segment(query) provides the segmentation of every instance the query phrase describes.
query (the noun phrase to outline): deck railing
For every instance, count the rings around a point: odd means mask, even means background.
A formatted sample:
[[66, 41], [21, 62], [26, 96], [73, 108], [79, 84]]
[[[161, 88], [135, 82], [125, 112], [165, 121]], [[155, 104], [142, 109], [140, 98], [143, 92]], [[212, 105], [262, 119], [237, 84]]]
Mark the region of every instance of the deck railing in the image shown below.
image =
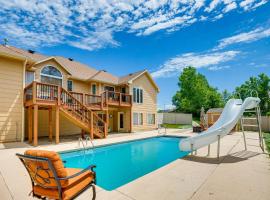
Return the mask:
[[107, 126], [105, 121], [97, 115], [97, 114], [82, 103], [83, 99], [83, 94], [77, 93], [70, 93], [60, 86], [42, 83], [37, 82], [33, 82], [27, 86], [24, 90], [24, 98], [26, 106], [31, 106], [31, 104], [53, 105], [62, 106], [60, 107], [69, 113], [77, 119], [89, 126], [90, 133], [98, 135], [101, 137], [105, 137], [107, 134]]
[[84, 95], [85, 94], [76, 92], [70, 91], [69, 90], [70, 95], [71, 93], [73, 97], [74, 97], [82, 103], [84, 103]]
[[[102, 110], [110, 105], [117, 106], [132, 106], [132, 96], [128, 94], [118, 92], [110, 91], [105, 91], [100, 95], [86, 94], [75, 92], [67, 92], [73, 97], [81, 103], [86, 106], [96, 110]], [[60, 86], [45, 83], [35, 82], [35, 81], [30, 84], [24, 89], [24, 95], [25, 103], [32, 103], [41, 102], [45, 104], [46, 102], [49, 104], [54, 104], [58, 98], [60, 94]], [[72, 98], [68, 98], [66, 103], [70, 104], [74, 103], [73, 102]]]
[[85, 95], [85, 105], [88, 106], [96, 108], [100, 108], [101, 110], [102, 104], [102, 97], [100, 95], [86, 94]]

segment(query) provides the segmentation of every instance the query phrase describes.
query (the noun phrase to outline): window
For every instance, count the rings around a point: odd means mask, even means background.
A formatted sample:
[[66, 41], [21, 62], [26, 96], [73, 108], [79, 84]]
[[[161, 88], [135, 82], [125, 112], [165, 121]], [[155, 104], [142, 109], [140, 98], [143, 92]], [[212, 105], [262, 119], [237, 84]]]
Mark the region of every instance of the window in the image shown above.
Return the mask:
[[155, 114], [148, 113], [147, 116], [147, 124], [155, 124]]
[[35, 78], [34, 77], [34, 72], [30, 71], [26, 71], [25, 78], [25, 85], [27, 85], [33, 82]]
[[69, 80], [67, 82], [67, 87], [68, 91], [73, 91], [73, 81]]
[[48, 66], [44, 67], [41, 71], [41, 82], [46, 83], [48, 83], [56, 85], [62, 86], [62, 75], [60, 71], [56, 68], [52, 66]]
[[133, 125], [142, 125], [143, 123], [143, 113], [133, 113]]
[[114, 87], [110, 86], [105, 86], [104, 89], [106, 91], [114, 91], [116, 89]]
[[143, 89], [137, 88], [133, 88], [133, 102], [136, 103], [143, 103]]
[[91, 87], [92, 87], [91, 91], [92, 89], [92, 94], [95, 95], [96, 95], [96, 84], [92, 84]]

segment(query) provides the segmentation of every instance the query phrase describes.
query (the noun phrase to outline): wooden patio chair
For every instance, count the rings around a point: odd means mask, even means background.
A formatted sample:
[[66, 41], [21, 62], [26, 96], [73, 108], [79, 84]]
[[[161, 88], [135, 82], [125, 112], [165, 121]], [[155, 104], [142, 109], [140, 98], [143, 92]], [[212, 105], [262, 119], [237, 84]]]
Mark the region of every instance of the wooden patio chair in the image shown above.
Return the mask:
[[24, 155], [20, 154], [16, 154], [22, 162], [27, 170], [30, 176], [32, 184], [32, 191], [29, 195], [32, 193], [33, 197], [36, 197], [40, 199], [44, 199], [48, 198], [51, 199], [68, 200], [73, 199], [76, 197], [88, 188], [92, 187], [93, 195], [93, 200], [96, 198], [96, 189], [95, 191], [96, 176], [94, 170], [92, 170], [96, 167], [92, 165], [84, 169], [65, 168], [61, 159], [58, 153], [52, 151], [38, 150], [27, 150]]

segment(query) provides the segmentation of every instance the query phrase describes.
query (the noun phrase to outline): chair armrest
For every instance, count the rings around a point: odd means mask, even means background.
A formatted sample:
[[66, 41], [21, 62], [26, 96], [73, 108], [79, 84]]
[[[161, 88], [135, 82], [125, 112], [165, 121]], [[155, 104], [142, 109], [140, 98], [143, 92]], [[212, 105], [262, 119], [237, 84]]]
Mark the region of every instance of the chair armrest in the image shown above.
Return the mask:
[[65, 177], [61, 178], [58, 178], [58, 180], [67, 180], [75, 177], [78, 176], [87, 171], [90, 171], [94, 173], [95, 174], [94, 168], [96, 168], [96, 166], [95, 165], [91, 165], [87, 167], [79, 172], [76, 173], [70, 176]]

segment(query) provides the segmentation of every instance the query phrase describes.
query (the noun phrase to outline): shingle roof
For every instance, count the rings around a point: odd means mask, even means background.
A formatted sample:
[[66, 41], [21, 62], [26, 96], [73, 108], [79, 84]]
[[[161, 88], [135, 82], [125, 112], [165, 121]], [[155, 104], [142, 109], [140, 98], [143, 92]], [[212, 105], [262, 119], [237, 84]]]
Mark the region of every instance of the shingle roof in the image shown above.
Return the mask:
[[117, 85], [120, 84], [126, 84], [131, 80], [135, 79], [138, 76], [147, 71], [145, 70], [141, 70], [137, 72], [126, 75], [127, 76], [118, 77], [103, 70], [97, 70], [89, 66], [73, 60], [59, 56], [48, 56], [40, 54], [36, 52], [32, 53], [27, 50], [20, 49], [12, 46], [8, 46], [0, 45], [0, 52], [15, 56], [25, 58], [29, 60], [33, 63], [37, 63], [47, 59], [53, 59], [53, 58], [69, 72], [72, 76], [72, 78], [83, 80], [87, 80], [98, 81]]
[[140, 70], [140, 71], [132, 73], [129, 74], [125, 76], [119, 77], [119, 84], [122, 84], [127, 83], [131, 80], [135, 78], [139, 75], [146, 71], [147, 70]]

